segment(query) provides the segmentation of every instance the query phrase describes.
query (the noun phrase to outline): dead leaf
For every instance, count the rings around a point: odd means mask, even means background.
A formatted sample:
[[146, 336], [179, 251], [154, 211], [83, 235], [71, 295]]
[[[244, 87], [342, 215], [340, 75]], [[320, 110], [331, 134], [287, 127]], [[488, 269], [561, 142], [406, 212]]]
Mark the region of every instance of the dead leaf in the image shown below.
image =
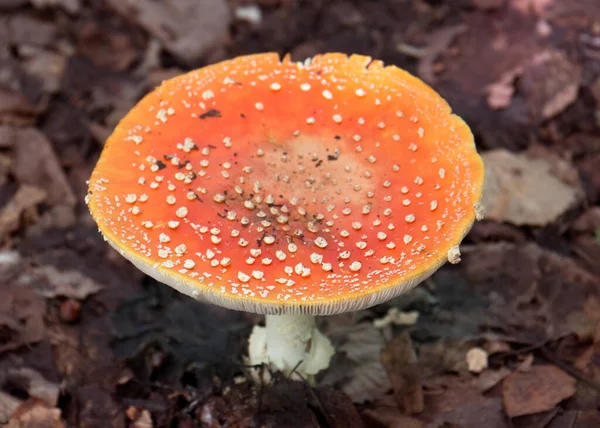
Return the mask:
[[26, 392], [30, 397], [40, 399], [50, 407], [54, 407], [57, 405], [60, 392], [60, 387], [59, 385], [49, 381], [45, 378], [37, 371], [31, 368], [23, 367], [21, 368], [9, 369], [7, 373], [7, 378], [10, 383]]
[[24, 45], [19, 48], [19, 53], [22, 58], [21, 63], [24, 70], [31, 76], [36, 78], [42, 83], [42, 87], [45, 92], [52, 93], [58, 92], [61, 86], [61, 80], [66, 67], [66, 57], [58, 53], [32, 46]]
[[498, 221], [511, 223], [517, 225], [543, 226], [555, 220], [579, 199], [580, 190], [568, 185], [556, 177], [552, 172], [553, 166], [545, 159], [535, 158], [526, 154], [515, 154], [503, 149], [499, 149], [486, 152], [482, 154], [486, 170], [486, 175], [482, 202], [486, 212], [486, 218]]
[[509, 106], [512, 100], [515, 90], [512, 80], [508, 81], [503, 80], [491, 84], [486, 88], [487, 94], [487, 103], [490, 108], [494, 110], [503, 109]]
[[21, 404], [14, 412], [6, 428], [64, 428], [65, 424], [61, 420], [61, 409], [48, 407], [43, 401], [35, 399], [30, 399]]
[[527, 107], [531, 115], [537, 120], [545, 120], [557, 115], [574, 102], [577, 96], [582, 77], [582, 71], [580, 66], [571, 62], [564, 52], [554, 49], [548, 49], [537, 53], [524, 65], [523, 72], [519, 80], [519, 87], [525, 98]]
[[22, 216], [26, 213], [31, 213], [31, 210], [36, 208], [38, 204], [46, 200], [47, 195], [45, 191], [34, 186], [28, 185], [22, 185], [17, 192], [12, 198], [0, 211], [0, 242], [4, 241], [10, 233], [14, 232], [20, 227]]
[[51, 206], [60, 205], [75, 206], [76, 199], [50, 143], [44, 134], [33, 128], [15, 129], [17, 140], [15, 146], [15, 160], [12, 171], [20, 183], [33, 185], [46, 190], [48, 197], [46, 201]]
[[389, 380], [381, 361], [381, 353], [384, 346], [384, 339], [380, 331], [370, 323], [362, 323], [356, 325], [352, 325], [342, 332], [338, 331], [335, 335], [340, 336], [341, 343], [337, 348], [338, 352], [343, 355], [346, 360], [330, 368], [324, 375], [321, 381], [324, 384], [335, 384], [356, 403], [362, 403], [386, 395], [391, 388]]
[[394, 338], [382, 352], [382, 363], [388, 374], [398, 405], [408, 414], [420, 413], [423, 409], [424, 405], [424, 400], [419, 368], [416, 354], [413, 348], [409, 333], [406, 331]]
[[419, 76], [424, 80], [430, 83], [432, 83], [436, 81], [434, 70], [434, 63], [438, 57], [440, 55], [445, 52], [457, 36], [465, 32], [469, 28], [465, 25], [462, 24], [458, 25], [438, 29], [427, 36], [427, 46], [424, 50], [424, 53], [419, 60], [417, 68]]
[[20, 254], [16, 251], [5, 250], [0, 252], [0, 283], [5, 283], [7, 282], [17, 275], [22, 267], [22, 260]]
[[72, 14], [75, 14], [79, 12], [81, 8], [80, 0], [30, 0], [31, 4], [40, 9], [50, 8], [54, 8], [58, 7]]
[[75, 217], [74, 208], [77, 202], [66, 176], [52, 147], [46, 136], [34, 128], [16, 129], [15, 160], [12, 167], [13, 173], [19, 182], [36, 186], [46, 191], [47, 195], [46, 202], [49, 207], [35, 224], [27, 231], [32, 233], [39, 232], [52, 227], [63, 228], [69, 227], [75, 223]]
[[151, 413], [146, 409], [143, 409], [140, 413], [140, 414], [133, 423], [132, 426], [134, 428], [152, 428], [154, 425], [152, 419]]
[[224, 0], [174, 0], [158, 2], [151, 0], [109, 0], [108, 3], [120, 14], [135, 20], [150, 33], [155, 37], [160, 40], [168, 51], [182, 61], [189, 65], [196, 64], [207, 55], [220, 48], [227, 38], [229, 25], [231, 19], [229, 7]]
[[59, 271], [55, 266], [48, 265], [31, 268], [31, 276], [22, 277], [21, 281], [29, 283], [34, 287], [40, 295], [48, 298], [67, 297], [79, 300], [84, 300], [89, 296], [102, 290], [103, 287], [90, 278], [78, 271], [74, 270]]
[[366, 426], [382, 426], [386, 428], [425, 428], [426, 424], [420, 420], [413, 417], [402, 414], [394, 397], [390, 396], [386, 396], [376, 401], [373, 408], [369, 408], [363, 411], [363, 415], [369, 422], [374, 421], [370, 423]]
[[0, 424], [4, 425], [9, 421], [10, 417], [15, 410], [22, 404], [22, 401], [10, 395], [0, 391]]
[[557, 367], [552, 365], [534, 365], [528, 372], [518, 371], [513, 373], [504, 380], [502, 392], [505, 411], [509, 417], [513, 417], [532, 414], [550, 410], [563, 400], [572, 396], [576, 392], [575, 379], [568, 375]]
[[505, 5], [506, 0], [472, 0], [473, 5], [478, 8], [482, 10], [492, 10], [497, 9]]
[[[15, 130], [12, 126], [4, 125], [0, 125], [0, 148], [13, 148], [16, 138], [16, 134]], [[2, 102], [2, 91], [0, 88], [0, 106]], [[2, 114], [1, 107], [0, 108], [0, 115]]]
[[442, 375], [430, 380], [424, 380], [424, 386], [428, 392], [426, 404], [423, 414], [419, 416], [430, 421], [427, 427], [494, 428], [506, 428], [505, 416], [502, 411], [502, 402], [500, 398], [483, 396], [481, 390], [472, 385], [471, 376], [447, 376]]
[[511, 373], [511, 370], [506, 367], [501, 367], [500, 369], [494, 370], [489, 369], [485, 371], [479, 376], [473, 380], [473, 385], [483, 392], [485, 392], [491, 389], [499, 383]]
[[597, 229], [600, 228], [600, 206], [594, 206], [585, 211], [572, 225], [572, 230], [579, 233], [585, 233], [594, 234]]
[[27, 344], [39, 342], [43, 337], [45, 333], [44, 315], [46, 309], [44, 300], [33, 290], [29, 287], [9, 283], [2, 286], [2, 299], [0, 299], [0, 353], [15, 349]]
[[509, 5], [513, 8], [517, 10], [521, 13], [527, 15], [542, 15], [547, 8], [552, 4], [554, 0], [509, 0]]

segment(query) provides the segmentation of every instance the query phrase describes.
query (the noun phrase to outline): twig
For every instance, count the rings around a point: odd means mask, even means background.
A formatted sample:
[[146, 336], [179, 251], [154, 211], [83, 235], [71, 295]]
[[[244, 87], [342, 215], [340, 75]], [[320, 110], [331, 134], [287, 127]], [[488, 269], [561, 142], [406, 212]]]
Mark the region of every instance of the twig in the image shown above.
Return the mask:
[[599, 383], [588, 378], [585, 375], [575, 368], [556, 357], [545, 345], [541, 345], [539, 349], [542, 356], [555, 365], [575, 378], [580, 381], [599, 392], [600, 392], [600, 383]]

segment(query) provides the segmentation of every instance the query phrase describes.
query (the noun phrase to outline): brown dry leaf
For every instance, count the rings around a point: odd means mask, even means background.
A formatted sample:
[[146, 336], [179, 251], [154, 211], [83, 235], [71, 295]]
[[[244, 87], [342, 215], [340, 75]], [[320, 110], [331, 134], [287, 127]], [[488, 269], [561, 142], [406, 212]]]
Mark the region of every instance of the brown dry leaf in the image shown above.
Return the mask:
[[476, 7], [482, 10], [490, 10], [497, 9], [505, 5], [506, 0], [472, 0], [472, 4]]
[[[0, 83], [0, 124], [6, 125], [26, 123], [36, 114], [36, 109], [23, 95], [3, 86]], [[2, 67], [2, 63], [0, 61], [0, 67]]]
[[49, 265], [34, 267], [25, 275], [20, 278], [21, 282], [29, 284], [36, 289], [39, 294], [47, 298], [67, 297], [79, 300], [83, 300], [89, 296], [98, 292], [104, 288], [102, 286], [90, 278], [78, 271], [72, 270], [60, 271], [56, 267]]
[[81, 4], [80, 0], [30, 0], [31, 4], [35, 7], [39, 9], [52, 8], [61, 8], [66, 11], [72, 14], [75, 14], [79, 12], [81, 8]]
[[43, 90], [48, 93], [53, 93], [58, 92], [61, 86], [61, 80], [66, 67], [66, 56], [48, 50], [26, 45], [19, 47], [19, 53], [22, 58], [21, 65], [26, 72], [31, 76], [36, 78], [41, 82]]
[[394, 397], [390, 396], [385, 396], [375, 402], [374, 407], [363, 411], [363, 417], [367, 419], [367, 426], [381, 426], [387, 428], [425, 428], [426, 424], [422, 421], [413, 417], [402, 414]]
[[[452, 269], [441, 269], [431, 279], [436, 286], [436, 295], [440, 303], [434, 314], [422, 313], [418, 325], [418, 332], [426, 337], [459, 338], [501, 340], [531, 345], [573, 334], [573, 327], [568, 321], [572, 314], [581, 311], [590, 295], [599, 296], [598, 278], [587, 271], [574, 260], [543, 249], [533, 243], [494, 243], [477, 245], [465, 252], [465, 262]], [[423, 371], [442, 366], [450, 370], [453, 364], [459, 371], [466, 370], [463, 352], [468, 351], [458, 344], [443, 347], [453, 351], [460, 348], [461, 352], [450, 359], [442, 352], [428, 352], [434, 355], [427, 359], [433, 363], [423, 367]], [[419, 361], [424, 364], [427, 351], [423, 345], [419, 347]], [[447, 365], [443, 359], [449, 360]]]
[[576, 391], [576, 380], [554, 365], [534, 365], [528, 372], [517, 371], [510, 375], [504, 380], [502, 392], [506, 414], [511, 417], [533, 414], [550, 410], [563, 400], [572, 396]]
[[507, 108], [511, 103], [515, 90], [514, 83], [516, 78], [522, 75], [523, 67], [519, 65], [511, 70], [507, 71], [496, 81], [488, 85], [485, 89], [487, 96], [486, 100], [488, 105], [491, 109], [496, 110]]
[[30, 399], [23, 403], [20, 407], [16, 409], [7, 425], [7, 428], [64, 428], [65, 424], [61, 420], [61, 409], [48, 407], [42, 400]]
[[189, 65], [194, 65], [206, 56], [221, 48], [228, 36], [229, 23], [231, 19], [229, 7], [224, 0], [171, 0], [158, 2], [151, 0], [109, 0], [108, 3], [120, 14], [135, 21], [155, 37], [160, 40], [168, 51], [182, 61]]
[[600, 301], [597, 296], [589, 296], [584, 305], [583, 310], [572, 313], [567, 320], [573, 331], [581, 341], [586, 341], [590, 340], [594, 342], [600, 342]]
[[151, 413], [146, 409], [143, 409], [140, 414], [132, 424], [132, 428], [152, 428], [154, 425], [152, 419]]
[[491, 389], [499, 383], [511, 373], [511, 370], [506, 367], [501, 367], [500, 369], [494, 370], [489, 369], [485, 371], [475, 379], [473, 381], [473, 385], [483, 392], [485, 392]]
[[419, 76], [424, 80], [430, 83], [434, 83], [436, 79], [434, 71], [434, 63], [438, 57], [440, 55], [445, 52], [457, 36], [467, 31], [468, 26], [462, 24], [458, 25], [438, 29], [427, 36], [427, 46], [424, 51], [424, 53], [419, 60], [417, 68]]
[[[16, 136], [15, 128], [7, 125], [0, 125], [0, 148], [4, 149], [8, 148], [12, 148], [15, 142]], [[0, 91], [0, 103], [2, 98], [1, 89]]]
[[0, 283], [5, 283], [9, 281], [13, 278], [19, 273], [22, 268], [22, 259], [19, 252], [9, 250], [0, 251]]
[[0, 332], [2, 332], [0, 339], [0, 352], [4, 352], [18, 348], [26, 344], [30, 344], [38, 342], [42, 339], [45, 333], [44, 315], [46, 307], [44, 301], [34, 290], [28, 287], [10, 283], [2, 286], [2, 299], [0, 299]]
[[533, 15], [542, 15], [547, 8], [551, 6], [554, 2], [554, 0], [509, 0], [509, 5], [513, 8], [526, 15], [532, 14]]
[[31, 210], [35, 210], [38, 204], [46, 200], [47, 195], [45, 191], [37, 187], [23, 184], [12, 198], [0, 211], [0, 242], [5, 241], [9, 234], [15, 231], [20, 227], [22, 216], [26, 213], [32, 214]]
[[381, 358], [383, 365], [387, 372], [398, 404], [403, 409], [405, 413], [412, 414], [422, 412], [424, 405], [424, 400], [416, 354], [413, 348], [411, 339], [409, 333], [406, 331], [394, 338], [382, 352]]
[[15, 160], [12, 171], [20, 183], [34, 185], [46, 190], [48, 194], [48, 198], [46, 202], [52, 206], [64, 204], [70, 206], [75, 206], [76, 199], [50, 143], [44, 134], [33, 128], [16, 129]]
[[10, 384], [27, 392], [30, 397], [40, 399], [50, 407], [54, 407], [57, 405], [60, 392], [60, 386], [46, 379], [37, 371], [31, 368], [22, 367], [22, 368], [9, 369], [6, 377]]
[[503, 149], [497, 149], [482, 154], [486, 170], [486, 176], [482, 202], [488, 219], [519, 225], [543, 226], [554, 221], [559, 216], [576, 203], [580, 196], [580, 189], [571, 186], [560, 180], [553, 172], [554, 167], [547, 158], [535, 157], [529, 154], [515, 154]]
[[538, 120], [548, 119], [558, 114], [574, 102], [577, 96], [582, 77], [582, 71], [580, 66], [571, 62], [564, 52], [554, 49], [549, 49], [535, 54], [532, 59], [525, 64], [519, 83], [520, 88], [525, 97], [527, 108], [532, 117]]
[[423, 413], [420, 417], [429, 421], [428, 427], [493, 428], [506, 428], [505, 416], [502, 410], [502, 402], [500, 398], [484, 396], [480, 390], [472, 385], [470, 377], [446, 376], [442, 375], [432, 379], [424, 381], [424, 386], [427, 392], [426, 405]]
[[369, 322], [350, 326], [346, 332], [337, 332], [336, 335], [343, 336], [342, 344], [338, 346], [338, 352], [344, 354], [346, 359], [345, 364], [337, 364], [338, 370], [333, 367], [326, 372], [322, 381], [325, 385], [334, 383], [356, 403], [362, 403], [386, 395], [391, 388], [387, 374], [381, 362], [381, 353], [384, 346], [384, 340], [380, 331]]
[[13, 173], [20, 183], [34, 185], [46, 191], [47, 197], [46, 202], [50, 207], [40, 218], [35, 228], [30, 230], [39, 232], [45, 228], [56, 227], [65, 228], [74, 224], [75, 220], [74, 209], [77, 201], [64, 172], [52, 147], [45, 135], [34, 128], [16, 129], [15, 158], [12, 168]]
[[17, 399], [14, 397], [1, 391], [0, 392], [0, 423], [1, 425], [5, 424], [9, 421], [12, 414], [22, 403], [22, 401]]

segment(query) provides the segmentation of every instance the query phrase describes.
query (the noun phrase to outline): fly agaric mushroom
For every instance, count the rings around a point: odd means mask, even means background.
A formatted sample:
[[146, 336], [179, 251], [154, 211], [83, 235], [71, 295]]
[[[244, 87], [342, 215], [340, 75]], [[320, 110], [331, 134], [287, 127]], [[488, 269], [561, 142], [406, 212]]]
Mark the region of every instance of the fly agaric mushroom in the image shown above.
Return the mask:
[[254, 364], [264, 362], [280, 370], [311, 376], [328, 366], [334, 350], [328, 339], [317, 330], [313, 317], [363, 309], [396, 297], [420, 283], [447, 261], [460, 261], [458, 246], [479, 214], [484, 169], [469, 128], [436, 92], [406, 71], [360, 55], [324, 54], [302, 63], [270, 53], [235, 58], [167, 80], [144, 98], [123, 118], [107, 141], [90, 181], [87, 203], [105, 239], [143, 272], [187, 295], [231, 309], [266, 314], [266, 328], [255, 326], [249, 345], [249, 361]]

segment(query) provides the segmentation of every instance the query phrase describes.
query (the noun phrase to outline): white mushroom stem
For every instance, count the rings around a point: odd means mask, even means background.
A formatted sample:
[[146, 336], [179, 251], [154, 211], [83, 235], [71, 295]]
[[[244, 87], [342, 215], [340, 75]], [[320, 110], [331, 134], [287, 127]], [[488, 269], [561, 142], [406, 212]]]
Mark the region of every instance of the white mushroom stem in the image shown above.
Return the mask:
[[267, 364], [273, 369], [278, 370], [297, 379], [299, 375], [309, 379], [320, 371], [327, 368], [334, 351], [330, 341], [317, 329], [314, 316], [309, 315], [266, 315], [266, 327], [255, 326], [249, 340], [249, 355], [248, 364], [253, 365]]

